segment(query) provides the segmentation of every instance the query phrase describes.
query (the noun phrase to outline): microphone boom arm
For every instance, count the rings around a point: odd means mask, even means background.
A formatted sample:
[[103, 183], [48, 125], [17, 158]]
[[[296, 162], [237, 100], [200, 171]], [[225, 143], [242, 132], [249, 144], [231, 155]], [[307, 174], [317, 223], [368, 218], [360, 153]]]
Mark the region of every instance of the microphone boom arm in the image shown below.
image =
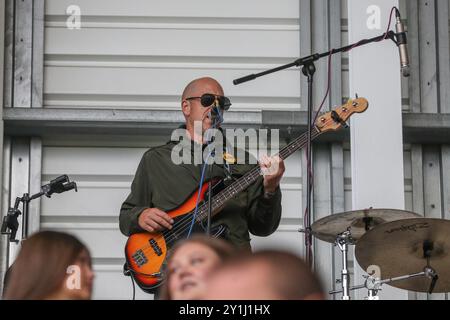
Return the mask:
[[233, 80], [233, 84], [236, 85], [249, 81], [250, 81], [262, 76], [279, 71], [292, 67], [297, 67], [306, 65], [318, 60], [324, 57], [334, 54], [346, 51], [361, 46], [371, 43], [380, 41], [390, 39], [398, 46], [398, 42], [397, 38], [399, 35], [391, 30], [378, 36], [368, 39], [364, 39], [357, 42], [337, 49], [333, 49], [329, 51], [319, 54], [315, 54], [300, 58], [290, 63], [283, 65], [255, 74], [250, 74], [246, 76]]

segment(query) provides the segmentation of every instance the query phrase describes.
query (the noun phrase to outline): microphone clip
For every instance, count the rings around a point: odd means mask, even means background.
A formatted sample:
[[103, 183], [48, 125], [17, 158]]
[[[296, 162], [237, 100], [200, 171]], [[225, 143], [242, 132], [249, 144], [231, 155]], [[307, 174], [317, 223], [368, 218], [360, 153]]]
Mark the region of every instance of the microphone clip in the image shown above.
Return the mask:
[[69, 178], [66, 174], [56, 178], [52, 180], [47, 184], [41, 187], [41, 193], [50, 198], [53, 193], [60, 193], [74, 189], [77, 193], [77, 186], [75, 182], [71, 182], [70, 183]]

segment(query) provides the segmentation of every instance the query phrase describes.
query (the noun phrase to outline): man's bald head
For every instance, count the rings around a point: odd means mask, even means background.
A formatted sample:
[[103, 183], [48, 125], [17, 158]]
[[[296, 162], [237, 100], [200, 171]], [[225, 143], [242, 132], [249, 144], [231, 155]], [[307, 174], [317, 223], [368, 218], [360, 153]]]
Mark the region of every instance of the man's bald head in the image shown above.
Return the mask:
[[306, 264], [298, 257], [290, 253], [271, 250], [266, 250], [255, 253], [237, 256], [228, 261], [211, 277], [205, 299], [231, 299], [244, 300], [248, 299], [275, 300], [297, 300], [324, 299], [323, 291], [320, 283], [316, 276], [311, 272]]
[[205, 85], [212, 86], [210, 85], [217, 86], [222, 92], [222, 96], [223, 94], [223, 89], [221, 85], [220, 85], [218, 81], [210, 77], [203, 77], [201, 78], [195, 79], [190, 82], [185, 88], [182, 94], [182, 101], [183, 101], [187, 98], [193, 96], [198, 96], [207, 92], [200, 93], [205, 86]]
[[[200, 143], [204, 143], [203, 137], [203, 133], [207, 130], [212, 127], [212, 117], [211, 106], [202, 106], [200, 97], [207, 93], [216, 96], [223, 96], [224, 94], [222, 86], [215, 79], [208, 77], [202, 77], [192, 81], [187, 85], [182, 94], [181, 108], [186, 122], [186, 129], [192, 139]], [[201, 132], [195, 132], [196, 123], [200, 124]], [[193, 99], [186, 100], [191, 97]]]

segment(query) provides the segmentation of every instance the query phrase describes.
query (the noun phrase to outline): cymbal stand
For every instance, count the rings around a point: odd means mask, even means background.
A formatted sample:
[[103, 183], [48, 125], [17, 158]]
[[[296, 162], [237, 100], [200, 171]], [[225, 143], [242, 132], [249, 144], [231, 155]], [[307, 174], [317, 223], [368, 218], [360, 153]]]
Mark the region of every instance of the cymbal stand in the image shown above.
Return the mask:
[[350, 300], [350, 294], [349, 296], [350, 286], [350, 277], [348, 269], [348, 245], [353, 244], [353, 240], [351, 234], [349, 230], [339, 234], [336, 240], [335, 245], [337, 245], [341, 251], [342, 255], [342, 263], [341, 280], [342, 290], [338, 292], [343, 292], [342, 300]]

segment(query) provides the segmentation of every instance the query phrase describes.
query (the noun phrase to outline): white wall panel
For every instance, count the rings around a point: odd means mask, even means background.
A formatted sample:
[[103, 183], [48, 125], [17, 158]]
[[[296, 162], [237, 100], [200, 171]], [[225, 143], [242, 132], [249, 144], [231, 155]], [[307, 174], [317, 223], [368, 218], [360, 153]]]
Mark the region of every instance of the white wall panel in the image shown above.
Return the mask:
[[[111, 265], [95, 265], [94, 267], [95, 277], [93, 291], [94, 297], [101, 297], [102, 299], [127, 300], [131, 299], [133, 295], [132, 286], [130, 277], [118, 276], [122, 271], [121, 266]], [[146, 294], [136, 286], [135, 291], [136, 299], [152, 299], [153, 295]]]
[[[252, 69], [242, 70], [238, 72], [231, 70], [192, 68], [179, 69], [169, 68], [108, 68], [94, 67], [90, 68], [78, 67], [45, 67], [47, 76], [45, 86], [46, 106], [111, 108], [180, 109], [180, 98], [183, 88], [194, 78], [211, 75], [223, 84], [225, 93], [230, 96], [233, 104], [229, 112], [240, 112], [248, 110], [275, 109], [298, 110], [300, 101], [299, 89], [300, 83], [298, 71], [287, 71], [278, 73], [262, 79], [256, 83], [246, 84], [242, 86], [232, 86], [232, 80], [242, 75], [259, 71]], [[283, 86], [274, 86], [274, 83], [283, 83]]]
[[[294, 0], [272, 1], [235, 1], [212, 4], [207, 1], [192, 1], [188, 4], [181, 0], [165, 2], [149, 1], [129, 1], [126, 6], [120, 1], [46, 1], [45, 32], [45, 64], [44, 107], [138, 108], [179, 109], [179, 97], [184, 86], [195, 77], [210, 75], [218, 79], [224, 86], [225, 92], [233, 98], [233, 110], [238, 111], [270, 109], [297, 109], [299, 104], [300, 71], [296, 69], [279, 73], [253, 83], [237, 86], [232, 86], [232, 80], [246, 74], [259, 72], [293, 60], [299, 57], [300, 50], [299, 29], [299, 2]], [[66, 10], [69, 5], [78, 5], [81, 11], [81, 29], [66, 29]], [[273, 83], [283, 83], [275, 87]]]
[[214, 2], [213, 6], [210, 0], [192, 0], [188, 2], [181, 0], [156, 1], [140, 0], [135, 0], [127, 1], [127, 6], [124, 5], [122, 0], [46, 0], [46, 13], [53, 15], [64, 15], [67, 7], [74, 4], [80, 6], [84, 16], [109, 16], [152, 17], [156, 16], [165, 17], [218, 17], [255, 18], [289, 18], [294, 19], [298, 18], [299, 8], [298, 0], [284, 0], [275, 2], [270, 0], [248, 0], [244, 1], [236, 0], [231, 0], [224, 2]]
[[258, 251], [258, 250], [269, 249], [282, 250], [290, 252], [299, 255], [303, 256], [304, 250], [304, 237], [303, 233], [298, 232], [298, 228], [294, 225], [281, 225], [276, 232], [272, 235], [268, 237], [253, 237], [251, 242], [253, 250]]
[[182, 29], [183, 25], [176, 28], [157, 28], [160, 26], [153, 26], [153, 28], [121, 28], [117, 27], [111, 28], [86, 28], [82, 25], [82, 29], [76, 30], [67, 29], [64, 24], [61, 28], [46, 27], [46, 54], [94, 55], [105, 55], [120, 56], [124, 55], [141, 56], [171, 56], [241, 57], [270, 58], [268, 57], [287, 58], [296, 57], [299, 52], [299, 43], [298, 30], [249, 30], [237, 29], [235, 25], [232, 30], [221, 30], [213, 25], [208, 25], [203, 29], [197, 30], [188, 28]]

